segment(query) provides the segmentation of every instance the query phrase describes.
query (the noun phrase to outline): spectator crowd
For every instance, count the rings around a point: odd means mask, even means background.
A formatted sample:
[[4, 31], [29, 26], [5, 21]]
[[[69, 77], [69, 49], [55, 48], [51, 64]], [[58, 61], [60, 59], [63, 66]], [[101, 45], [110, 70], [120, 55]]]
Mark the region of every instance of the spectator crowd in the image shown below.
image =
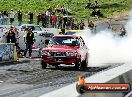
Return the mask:
[[27, 23], [31, 24], [35, 23], [34, 22], [36, 18], [37, 24], [38, 25], [40, 25], [45, 28], [51, 27], [50, 28], [67, 29], [80, 29], [80, 30], [84, 29], [84, 25], [85, 26], [83, 21], [82, 20], [78, 21], [77, 20], [77, 19], [71, 16], [70, 15], [72, 14], [70, 9], [67, 8], [63, 5], [59, 7], [59, 5], [57, 5], [57, 7], [53, 10], [49, 5], [49, 9], [48, 7], [47, 11], [43, 12], [40, 13], [40, 11], [36, 16], [36, 14], [30, 11], [26, 14], [24, 13], [20, 10], [19, 10], [15, 13], [13, 9], [11, 9], [9, 13], [6, 11], [0, 12], [0, 25], [5, 25], [9, 24], [12, 25], [16, 24], [13, 22], [17, 22], [18, 26], [19, 26], [23, 23], [23, 19], [24, 15], [27, 15], [28, 16], [28, 20]]
[[99, 8], [100, 8], [98, 1], [96, 0], [92, 3], [91, 0], [88, 0], [88, 2], [86, 6], [85, 5], [85, 9], [92, 9], [91, 16], [96, 17], [104, 17]]

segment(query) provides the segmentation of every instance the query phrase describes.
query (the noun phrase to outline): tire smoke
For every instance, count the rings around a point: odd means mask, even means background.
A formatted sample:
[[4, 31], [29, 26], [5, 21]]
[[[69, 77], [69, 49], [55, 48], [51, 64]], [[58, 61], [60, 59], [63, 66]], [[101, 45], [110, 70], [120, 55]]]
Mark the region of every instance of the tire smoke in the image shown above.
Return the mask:
[[[125, 26], [127, 33], [127, 35], [122, 37], [118, 35], [114, 35], [113, 33], [115, 33], [115, 32], [111, 32], [113, 31], [107, 29], [103, 31], [97, 32], [96, 34], [92, 34], [90, 30], [88, 28], [87, 31], [84, 31], [86, 32], [80, 35], [83, 37], [83, 38], [89, 50], [89, 62], [88, 66], [90, 67], [94, 67], [110, 65], [112, 62], [112, 64], [117, 63], [132, 63], [132, 20], [129, 20]], [[116, 32], [116, 33], [120, 33], [118, 32]]]

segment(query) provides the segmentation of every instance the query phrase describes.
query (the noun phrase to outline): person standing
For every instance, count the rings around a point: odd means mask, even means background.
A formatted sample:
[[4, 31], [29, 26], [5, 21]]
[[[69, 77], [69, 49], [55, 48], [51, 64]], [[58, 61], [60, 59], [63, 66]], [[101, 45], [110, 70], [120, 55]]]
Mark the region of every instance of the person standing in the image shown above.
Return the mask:
[[75, 23], [74, 22], [74, 18], [72, 18], [71, 21], [71, 29], [74, 30], [75, 28], [74, 29]]
[[50, 16], [51, 18], [51, 13], [50, 9], [48, 9], [45, 14], [46, 14], [46, 19], [47, 17], [46, 21], [47, 19], [47, 24], [49, 27], [50, 23], [50, 18], [51, 20]]
[[42, 16], [40, 12], [37, 16], [37, 24], [38, 26], [41, 20], [42, 20]]
[[93, 8], [94, 6], [94, 10], [95, 9], [99, 7], [97, 0], [95, 0], [94, 3]]
[[71, 27], [71, 18], [69, 17], [67, 17], [66, 28], [66, 29], [70, 29]]
[[11, 9], [10, 14], [10, 24], [13, 25], [14, 21], [14, 17], [15, 15], [13, 9]]
[[56, 28], [57, 16], [56, 17], [55, 13], [53, 13], [52, 20], [52, 27], [55, 28]]
[[61, 12], [64, 16], [65, 10], [65, 8], [63, 4], [61, 7]]
[[63, 17], [63, 28], [66, 28], [67, 21], [67, 17]]
[[26, 45], [26, 48], [24, 52], [24, 56], [22, 57], [26, 57], [27, 52], [29, 49], [29, 57], [32, 58], [31, 56], [32, 50], [32, 46], [35, 40], [34, 35], [34, 34], [31, 29], [28, 29], [26, 35], [24, 35], [24, 41]]
[[120, 30], [121, 34], [120, 32], [120, 36], [122, 36], [122, 38], [125, 34], [126, 36], [126, 30], [124, 26], [123, 24]]
[[7, 11], [5, 11], [3, 12], [4, 18], [4, 25], [7, 25], [8, 15]]
[[62, 28], [63, 24], [62, 26], [63, 18], [62, 16], [58, 16], [58, 29], [62, 29], [63, 27]]
[[28, 14], [29, 16], [29, 24], [33, 24], [33, 14], [30, 10]]
[[89, 8], [90, 10], [90, 8], [92, 4], [91, 5], [91, 0], [88, 0], [88, 2], [85, 8], [85, 9]]
[[52, 19], [52, 13], [49, 17], [49, 27], [52, 28], [52, 22], [53, 24]]
[[16, 46], [16, 34], [13, 27], [11, 26], [8, 32], [6, 32], [6, 35], [7, 43], [15, 43]]
[[45, 13], [43, 13], [42, 16], [42, 25], [45, 29], [47, 26], [47, 21], [48, 21]]
[[0, 14], [0, 25], [3, 25], [3, 15], [1, 11]]
[[79, 25], [80, 30], [84, 30], [84, 25], [85, 27], [84, 21], [83, 23], [82, 19]]
[[88, 24], [88, 28], [90, 29], [92, 33], [96, 33], [96, 26], [95, 25], [91, 20]]
[[17, 14], [18, 18], [18, 25], [19, 27], [22, 23], [22, 15], [23, 15], [21, 11], [19, 9]]

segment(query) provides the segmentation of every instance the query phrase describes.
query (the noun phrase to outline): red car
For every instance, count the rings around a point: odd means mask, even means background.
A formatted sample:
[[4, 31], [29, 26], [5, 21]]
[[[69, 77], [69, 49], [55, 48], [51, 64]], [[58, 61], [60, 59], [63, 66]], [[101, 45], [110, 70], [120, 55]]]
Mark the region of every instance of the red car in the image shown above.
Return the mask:
[[80, 68], [86, 69], [85, 68], [87, 67], [88, 61], [88, 49], [84, 42], [84, 41], [81, 36], [71, 35], [59, 35], [52, 37], [51, 41], [49, 41], [49, 43], [47, 47], [42, 49], [41, 54], [42, 59], [41, 64], [43, 69], [44, 69], [48, 66], [46, 65], [51, 65], [57, 67], [59, 67], [57, 66], [61, 64], [70, 65], [74, 65], [77, 70]]

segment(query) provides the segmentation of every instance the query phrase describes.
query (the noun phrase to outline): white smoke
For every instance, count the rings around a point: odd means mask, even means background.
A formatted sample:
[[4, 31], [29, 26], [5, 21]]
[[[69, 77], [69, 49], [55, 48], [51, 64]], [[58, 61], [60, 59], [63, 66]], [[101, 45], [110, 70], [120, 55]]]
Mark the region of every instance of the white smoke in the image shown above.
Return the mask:
[[[89, 29], [82, 35], [81, 35], [83, 38], [85, 42], [89, 49], [89, 66], [91, 67], [102, 66], [109, 65], [104, 63], [132, 63], [132, 20], [129, 20], [125, 26], [127, 32], [127, 36], [123, 37], [115, 36], [112, 34], [115, 33], [109, 30], [106, 30], [98, 32], [96, 35], [91, 34], [90, 30]], [[120, 32], [115, 32], [118, 33]]]

